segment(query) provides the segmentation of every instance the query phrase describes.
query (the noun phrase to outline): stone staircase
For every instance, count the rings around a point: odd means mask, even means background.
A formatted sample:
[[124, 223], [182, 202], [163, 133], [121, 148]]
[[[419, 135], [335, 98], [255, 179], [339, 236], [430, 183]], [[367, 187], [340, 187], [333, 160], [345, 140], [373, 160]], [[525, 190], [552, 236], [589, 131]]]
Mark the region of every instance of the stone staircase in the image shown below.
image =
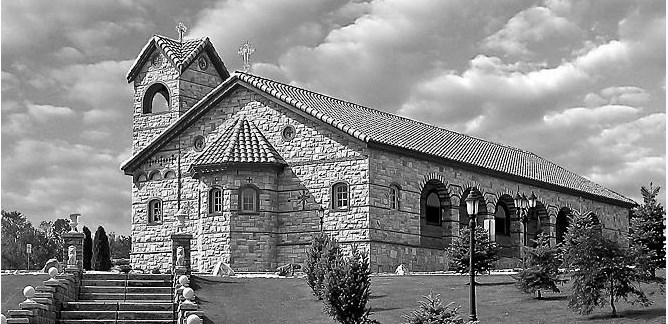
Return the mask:
[[84, 323], [103, 324], [117, 323], [121, 324], [128, 323], [152, 324], [175, 323], [175, 316], [173, 300], [172, 276], [168, 274], [161, 274], [157, 275], [149, 274], [84, 274], [82, 279], [78, 302], [68, 302], [61, 311], [59, 324], [80, 324]]

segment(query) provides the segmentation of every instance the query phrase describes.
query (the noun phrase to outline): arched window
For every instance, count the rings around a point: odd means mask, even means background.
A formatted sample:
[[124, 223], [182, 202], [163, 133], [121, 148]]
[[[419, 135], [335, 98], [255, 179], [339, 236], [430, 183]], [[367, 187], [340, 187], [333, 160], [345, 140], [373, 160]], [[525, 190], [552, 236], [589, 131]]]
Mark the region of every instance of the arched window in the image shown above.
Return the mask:
[[389, 205], [390, 209], [394, 210], [398, 210], [399, 208], [399, 199], [400, 193], [399, 188], [398, 186], [393, 184], [394, 185], [390, 185], [389, 190]]
[[566, 208], [562, 208], [557, 215], [555, 227], [556, 237], [556, 243], [560, 243], [564, 241], [565, 235], [567, 231], [569, 223], [569, 218], [571, 214], [570, 209]]
[[427, 196], [426, 203], [426, 220], [427, 224], [434, 225], [441, 225], [441, 204], [440, 199], [436, 191], [430, 191]]
[[149, 179], [150, 180], [161, 180], [161, 176], [159, 171], [155, 170], [150, 174]]
[[209, 197], [208, 201], [209, 207], [209, 213], [218, 213], [222, 212], [222, 190], [219, 188], [214, 188], [209, 191]]
[[149, 201], [148, 206], [148, 223], [150, 224], [154, 223], [158, 223], [162, 221], [162, 203], [160, 199], [153, 199]]
[[147, 114], [160, 112], [169, 111], [169, 101], [170, 103], [169, 93], [168, 89], [163, 84], [159, 83], [155, 83], [148, 88], [145, 93], [142, 104], [142, 113]]
[[510, 235], [510, 214], [508, 211], [507, 207], [503, 202], [499, 202], [496, 207], [494, 218], [495, 226], [495, 235], [502, 235], [506, 236]]
[[336, 183], [332, 188], [332, 209], [338, 210], [347, 209], [349, 205], [349, 194], [348, 185], [345, 183]]
[[147, 181], [147, 176], [145, 172], [140, 172], [136, 177], [136, 182], [143, 182]]
[[176, 175], [174, 171], [168, 170], [170, 171], [165, 172], [164, 177], [164, 179], [171, 179], [176, 178]]
[[241, 188], [240, 199], [240, 208], [241, 212], [249, 213], [253, 213], [258, 211], [258, 193], [257, 189], [251, 186], [245, 186]]

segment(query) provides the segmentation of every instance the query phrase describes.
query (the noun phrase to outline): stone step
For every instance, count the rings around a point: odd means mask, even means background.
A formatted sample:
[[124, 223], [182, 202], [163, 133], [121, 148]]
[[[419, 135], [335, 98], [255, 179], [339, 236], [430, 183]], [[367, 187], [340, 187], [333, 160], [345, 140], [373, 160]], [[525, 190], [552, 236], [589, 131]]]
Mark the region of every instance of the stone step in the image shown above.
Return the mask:
[[163, 294], [159, 293], [141, 294], [143, 293], [79, 293], [79, 300], [156, 300], [171, 301], [172, 297], [170, 293]]
[[115, 286], [82, 286], [80, 292], [83, 293], [128, 293], [135, 294], [139, 293], [156, 294], [170, 294], [173, 288], [169, 287], [135, 287]]
[[120, 320], [171, 320], [173, 317], [173, 312], [169, 311], [150, 311], [146, 310], [142, 311], [112, 311], [89, 310], [85, 311], [61, 311], [61, 320], [75, 319], [96, 320], [96, 319], [103, 320], [114, 320], [118, 318]]
[[126, 284], [131, 287], [171, 287], [171, 280], [130, 280], [120, 279], [116, 280], [112, 279], [106, 280], [82, 280], [82, 285], [87, 286], [125, 286]]
[[64, 306], [64, 310], [80, 311], [95, 310], [103, 311], [104, 310], [114, 311], [118, 310], [123, 311], [173, 311], [173, 305], [171, 301], [156, 301], [152, 302], [142, 301], [136, 301], [132, 302], [124, 301], [78, 301], [76, 302], [69, 302]]
[[90, 320], [101, 319], [107, 319], [116, 320], [116, 311], [104, 310], [88, 310], [84, 311], [61, 311], [60, 319], [86, 319]]
[[171, 319], [167, 320], [139, 320], [135, 319], [131, 320], [113, 320], [107, 319], [103, 320], [99, 319], [98, 320], [80, 319], [69, 319], [67, 320], [60, 320], [59, 323], [62, 324], [174, 324], [174, 320]]
[[118, 319], [121, 320], [169, 320], [173, 319], [174, 313], [170, 311], [118, 311]]
[[172, 274], [130, 274], [106, 273], [84, 273], [82, 279], [85, 280], [148, 280], [163, 280], [172, 281]]

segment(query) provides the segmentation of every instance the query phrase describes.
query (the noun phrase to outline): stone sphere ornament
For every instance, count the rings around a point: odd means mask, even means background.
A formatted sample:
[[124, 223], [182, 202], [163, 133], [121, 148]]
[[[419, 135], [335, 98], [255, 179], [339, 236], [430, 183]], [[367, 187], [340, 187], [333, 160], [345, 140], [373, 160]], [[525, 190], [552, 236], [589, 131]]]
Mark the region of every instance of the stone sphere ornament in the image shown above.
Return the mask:
[[0, 324], [7, 324], [7, 319], [4, 314], [0, 314]]
[[32, 298], [36, 297], [35, 296], [35, 289], [34, 287], [29, 285], [30, 286], [26, 286], [23, 290], [23, 294], [26, 299], [27, 302], [33, 302]]
[[182, 293], [183, 297], [185, 298], [187, 302], [193, 302], [195, 297], [195, 293], [193, 289], [191, 288], [185, 288]]
[[48, 281], [57, 281], [56, 277], [58, 274], [58, 269], [55, 267], [50, 267], [48, 271], [48, 276], [49, 274], [50, 278]]
[[195, 314], [192, 314], [187, 317], [186, 322], [188, 324], [202, 324], [203, 322], [203, 321], [199, 316]]
[[185, 275], [181, 275], [178, 279], [178, 283], [182, 286], [184, 287], [188, 287], [189, 283], [189, 278]]

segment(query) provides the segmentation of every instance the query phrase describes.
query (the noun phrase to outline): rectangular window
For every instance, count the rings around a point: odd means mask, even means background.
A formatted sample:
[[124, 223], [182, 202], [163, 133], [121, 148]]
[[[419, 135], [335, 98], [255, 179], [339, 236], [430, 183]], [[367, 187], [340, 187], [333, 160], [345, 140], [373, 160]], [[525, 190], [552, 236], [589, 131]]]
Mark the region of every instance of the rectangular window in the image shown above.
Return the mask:
[[337, 209], [344, 209], [348, 207], [348, 186], [345, 184], [337, 184], [334, 188], [334, 207]]
[[218, 188], [215, 188], [210, 191], [209, 198], [209, 212], [212, 213], [218, 213], [222, 212], [222, 190]]
[[255, 212], [257, 203], [256, 200], [257, 193], [255, 189], [249, 187], [242, 189], [241, 206], [242, 211], [247, 212]]
[[392, 186], [391, 186], [389, 190], [390, 209], [394, 209], [392, 210], [398, 209], [398, 190], [396, 187]]

